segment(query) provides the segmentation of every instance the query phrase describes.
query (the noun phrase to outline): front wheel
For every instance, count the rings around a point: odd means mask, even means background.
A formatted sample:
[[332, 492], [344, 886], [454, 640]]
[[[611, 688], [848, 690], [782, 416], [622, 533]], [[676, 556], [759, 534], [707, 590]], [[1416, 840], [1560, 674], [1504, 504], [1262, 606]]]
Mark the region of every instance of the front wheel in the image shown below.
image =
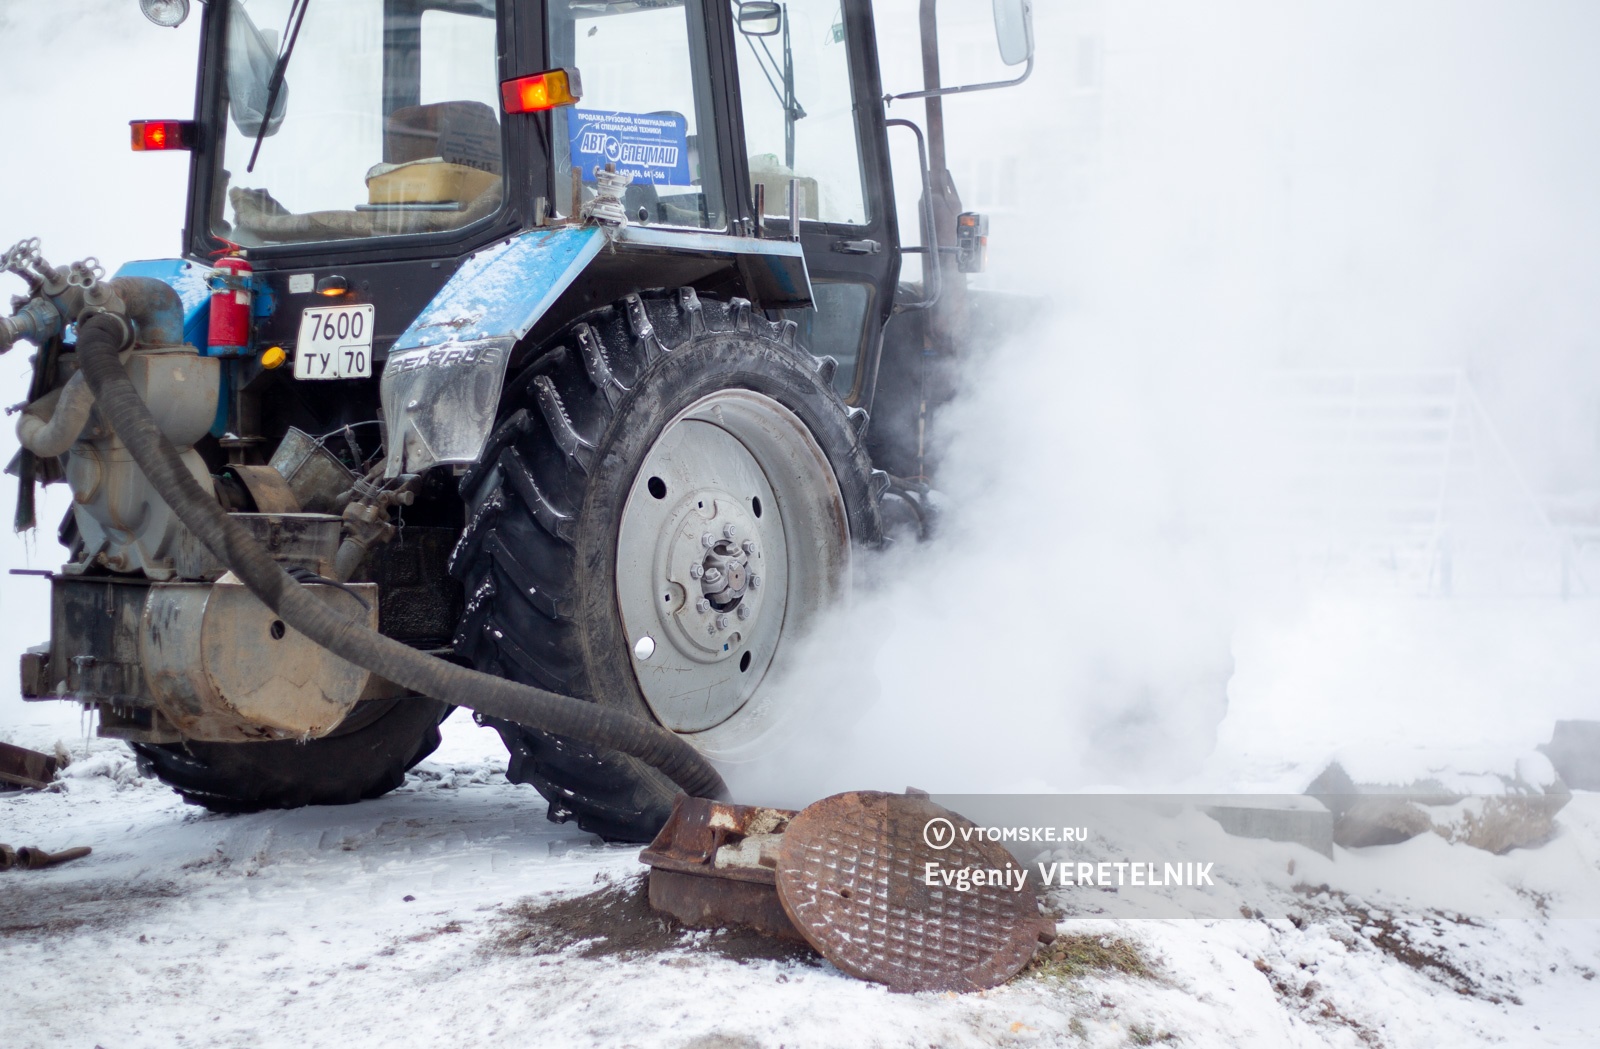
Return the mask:
[[[477, 668], [652, 718], [720, 763], [756, 761], [803, 711], [768, 687], [795, 644], [849, 588], [853, 545], [878, 541], [880, 529], [871, 469], [859, 436], [864, 416], [845, 407], [827, 382], [831, 368], [794, 344], [793, 326], [768, 323], [742, 301], [702, 303], [691, 289], [633, 297], [578, 322], [544, 348], [507, 389], [501, 420], [483, 462], [462, 481], [471, 517], [451, 565], [468, 590], [468, 606], [455, 645]], [[617, 840], [648, 841], [668, 815], [675, 787], [635, 759], [493, 719], [510, 751], [509, 778], [535, 785], [551, 803], [551, 815]]]

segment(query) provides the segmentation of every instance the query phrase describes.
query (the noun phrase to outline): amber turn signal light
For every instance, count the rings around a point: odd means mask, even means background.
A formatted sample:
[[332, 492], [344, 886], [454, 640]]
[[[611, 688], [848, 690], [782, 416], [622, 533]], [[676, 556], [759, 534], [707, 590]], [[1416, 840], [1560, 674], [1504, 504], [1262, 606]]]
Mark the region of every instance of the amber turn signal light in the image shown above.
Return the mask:
[[556, 69], [509, 80], [500, 83], [504, 113], [513, 114], [545, 111], [553, 108], [576, 104], [582, 97], [581, 79], [576, 69]]
[[131, 134], [131, 147], [135, 151], [193, 150], [197, 140], [197, 125], [192, 121], [166, 120], [137, 120], [130, 122]]

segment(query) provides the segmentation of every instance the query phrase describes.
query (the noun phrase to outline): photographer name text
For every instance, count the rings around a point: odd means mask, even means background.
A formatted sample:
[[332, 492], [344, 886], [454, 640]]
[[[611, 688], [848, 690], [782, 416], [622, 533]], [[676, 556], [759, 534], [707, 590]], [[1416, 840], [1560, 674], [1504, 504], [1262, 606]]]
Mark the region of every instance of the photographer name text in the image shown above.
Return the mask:
[[[1069, 862], [1041, 863], [1036, 866], [1039, 884], [1046, 888], [1091, 887], [1194, 887], [1213, 886], [1213, 862], [1107, 861], [1091, 862]], [[947, 866], [935, 861], [925, 862], [922, 880], [926, 886], [969, 892], [976, 888], [997, 887], [1020, 891], [1027, 886], [1033, 871], [1022, 867], [993, 867]]]

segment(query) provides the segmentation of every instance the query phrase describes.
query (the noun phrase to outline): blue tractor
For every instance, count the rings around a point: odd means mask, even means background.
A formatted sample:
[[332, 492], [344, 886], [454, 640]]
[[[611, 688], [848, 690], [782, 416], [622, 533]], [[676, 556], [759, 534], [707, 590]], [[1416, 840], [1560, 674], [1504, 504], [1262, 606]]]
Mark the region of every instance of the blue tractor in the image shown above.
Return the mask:
[[[21, 418], [19, 525], [31, 525], [34, 484], [66, 482], [75, 500], [60, 533], [70, 561], [51, 574], [51, 639], [23, 657], [24, 696], [78, 701], [97, 710], [100, 734], [129, 740], [144, 766], [194, 802], [222, 811], [352, 802], [386, 792], [437, 745], [442, 716], [465, 705], [506, 741], [510, 779], [537, 787], [552, 813], [615, 840], [648, 840], [681, 790], [714, 795], [729, 764], [758, 760], [810, 708], [769, 688], [802, 637], [849, 587], [853, 554], [927, 522], [926, 414], [941, 397], [935, 366], [970, 334], [975, 308], [963, 276], [984, 264], [986, 219], [962, 211], [945, 163], [941, 96], [1020, 82], [1033, 65], [1029, 0], [993, 0], [1000, 55], [1022, 75], [996, 84], [942, 85], [934, 0], [922, 0], [923, 89], [924, 122], [889, 118], [869, 0], [211, 0], [203, 5], [195, 118], [134, 122], [133, 148], [192, 154], [182, 258], [128, 264], [108, 278], [92, 259], [57, 268], [26, 240], [0, 261], [30, 285], [0, 329], [0, 350], [24, 339], [38, 346], [30, 401]], [[891, 133], [915, 140], [923, 194], [910, 245], [902, 241], [888, 152]], [[188, 0], [140, 0], [152, 21], [175, 26], [189, 14]], [[921, 280], [902, 284], [903, 257], [919, 252]]]

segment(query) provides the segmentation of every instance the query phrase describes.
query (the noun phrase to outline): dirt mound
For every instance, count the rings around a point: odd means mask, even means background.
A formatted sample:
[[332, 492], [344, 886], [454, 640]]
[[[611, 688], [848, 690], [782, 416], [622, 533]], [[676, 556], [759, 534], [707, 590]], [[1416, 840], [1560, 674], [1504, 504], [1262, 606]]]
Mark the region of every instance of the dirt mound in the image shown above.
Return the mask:
[[609, 884], [592, 893], [575, 897], [534, 897], [506, 906], [496, 932], [486, 946], [497, 952], [556, 953], [570, 951], [583, 958], [633, 957], [688, 949], [705, 950], [736, 961], [769, 960], [822, 964], [817, 954], [806, 947], [768, 937], [740, 926], [701, 931], [687, 928], [672, 917], [652, 909], [648, 901], [647, 875], [641, 873]]

